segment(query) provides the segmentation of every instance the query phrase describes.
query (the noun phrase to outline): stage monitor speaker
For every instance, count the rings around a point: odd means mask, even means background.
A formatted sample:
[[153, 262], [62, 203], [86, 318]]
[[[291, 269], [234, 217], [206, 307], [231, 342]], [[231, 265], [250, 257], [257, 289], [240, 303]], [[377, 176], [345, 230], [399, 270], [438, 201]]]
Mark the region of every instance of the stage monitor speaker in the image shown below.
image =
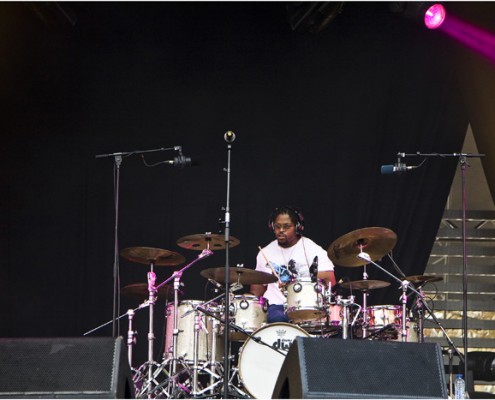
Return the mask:
[[131, 373], [127, 358], [127, 351], [122, 338], [99, 338], [0, 338], [0, 398], [134, 398], [134, 389]]
[[283, 364], [273, 392], [273, 398], [408, 398], [412, 399], [427, 398], [447, 398], [447, 388], [440, 345], [433, 343], [411, 343], [359, 340], [351, 340], [297, 337], [292, 344]]

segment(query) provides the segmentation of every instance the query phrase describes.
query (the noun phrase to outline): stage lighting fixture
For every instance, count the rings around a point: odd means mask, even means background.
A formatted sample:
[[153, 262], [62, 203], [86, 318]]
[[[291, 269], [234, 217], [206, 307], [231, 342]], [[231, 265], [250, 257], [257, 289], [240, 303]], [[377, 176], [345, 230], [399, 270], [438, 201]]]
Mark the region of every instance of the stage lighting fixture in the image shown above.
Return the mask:
[[427, 8], [424, 14], [424, 23], [428, 29], [436, 29], [440, 27], [444, 21], [446, 16], [446, 12], [444, 6], [441, 4], [437, 3]]
[[440, 27], [446, 18], [446, 9], [441, 3], [423, 2], [390, 2], [389, 7], [390, 11], [401, 14], [405, 17], [418, 21], [422, 20], [428, 29], [436, 29]]
[[288, 19], [293, 31], [316, 33], [320, 32], [328, 26], [342, 11], [345, 2], [292, 2], [287, 5], [287, 13]]

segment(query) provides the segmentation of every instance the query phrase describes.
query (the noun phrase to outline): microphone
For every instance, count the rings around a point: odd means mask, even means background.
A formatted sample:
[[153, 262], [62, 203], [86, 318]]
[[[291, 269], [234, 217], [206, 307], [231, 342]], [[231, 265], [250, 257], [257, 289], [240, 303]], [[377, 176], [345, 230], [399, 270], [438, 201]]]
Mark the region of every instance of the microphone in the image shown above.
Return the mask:
[[295, 261], [291, 259], [288, 263], [288, 269], [292, 276], [292, 278], [297, 278], [298, 275], [297, 270], [295, 266]]
[[389, 174], [400, 173], [417, 168], [419, 166], [407, 166], [406, 164], [402, 163], [395, 163], [397, 164], [389, 165], [382, 165], [381, 168], [381, 174]]
[[180, 155], [171, 160], [164, 161], [164, 163], [172, 165], [175, 167], [183, 168], [191, 165], [191, 159], [190, 157], [186, 157], [182, 155]]
[[236, 138], [236, 137], [235, 133], [229, 130], [230, 131], [225, 132], [224, 136], [224, 140], [228, 143], [232, 143]]

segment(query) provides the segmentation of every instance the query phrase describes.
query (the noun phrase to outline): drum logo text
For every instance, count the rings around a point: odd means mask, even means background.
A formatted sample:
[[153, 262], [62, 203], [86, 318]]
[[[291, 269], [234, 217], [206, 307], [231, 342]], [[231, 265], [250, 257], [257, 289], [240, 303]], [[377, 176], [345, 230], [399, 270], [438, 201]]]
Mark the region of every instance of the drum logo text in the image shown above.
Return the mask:
[[293, 341], [292, 339], [280, 339], [280, 338], [272, 344], [273, 347], [277, 349], [284, 350], [288, 351]]

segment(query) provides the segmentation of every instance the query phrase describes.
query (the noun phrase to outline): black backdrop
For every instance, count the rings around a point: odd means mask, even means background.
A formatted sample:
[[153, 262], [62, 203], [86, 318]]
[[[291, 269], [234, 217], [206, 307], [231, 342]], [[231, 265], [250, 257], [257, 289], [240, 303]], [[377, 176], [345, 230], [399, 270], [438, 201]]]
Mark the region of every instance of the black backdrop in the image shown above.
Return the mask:
[[[420, 274], [424, 271], [457, 165], [456, 159], [430, 160], [421, 168], [402, 175], [381, 176], [380, 165], [395, 163], [397, 152], [460, 152], [469, 121], [458, 77], [465, 53], [440, 31], [428, 31], [422, 25], [389, 12], [387, 3], [347, 3], [342, 14], [319, 35], [291, 31], [284, 3], [62, 3], [78, 16], [73, 27], [51, 2], [34, 10], [32, 3], [2, 3], [2, 110], [4, 151], [1, 162], [2, 223], [0, 297], [2, 301], [1, 336], [78, 336], [112, 318], [114, 204], [113, 159], [94, 159], [97, 154], [180, 146], [198, 165], [182, 169], [164, 165], [147, 169], [139, 156], [125, 157], [121, 166], [119, 248], [138, 246], [156, 247], [179, 252], [190, 262], [199, 254], [176, 246], [177, 238], [209, 231], [217, 234], [226, 201], [227, 146], [222, 136], [227, 129], [237, 133], [232, 148], [231, 191], [231, 232], [241, 243], [230, 251], [231, 264], [253, 268], [258, 246], [273, 239], [265, 224], [273, 208], [287, 203], [301, 207], [306, 220], [306, 234], [324, 247], [351, 230], [376, 226], [391, 228], [399, 238], [393, 256], [406, 275]], [[219, 250], [184, 273], [184, 299], [205, 299], [213, 295], [199, 271], [225, 265], [225, 253]], [[120, 286], [146, 282], [147, 266], [120, 259]], [[399, 304], [398, 284], [371, 292], [368, 304]], [[147, 310], [137, 314], [138, 348], [146, 354]], [[336, 268], [337, 278], [362, 279], [363, 268]], [[163, 301], [158, 302], [156, 335], [162, 344]], [[146, 155], [148, 164], [175, 157], [174, 151]], [[157, 266], [158, 283], [169, 277], [175, 268]], [[140, 299], [122, 298], [121, 313], [140, 304]], [[390, 280], [385, 273], [368, 266], [369, 279]], [[94, 334], [111, 335], [110, 326]], [[124, 318], [120, 332], [125, 335], [128, 323]], [[389, 261], [381, 264], [393, 272]]]

